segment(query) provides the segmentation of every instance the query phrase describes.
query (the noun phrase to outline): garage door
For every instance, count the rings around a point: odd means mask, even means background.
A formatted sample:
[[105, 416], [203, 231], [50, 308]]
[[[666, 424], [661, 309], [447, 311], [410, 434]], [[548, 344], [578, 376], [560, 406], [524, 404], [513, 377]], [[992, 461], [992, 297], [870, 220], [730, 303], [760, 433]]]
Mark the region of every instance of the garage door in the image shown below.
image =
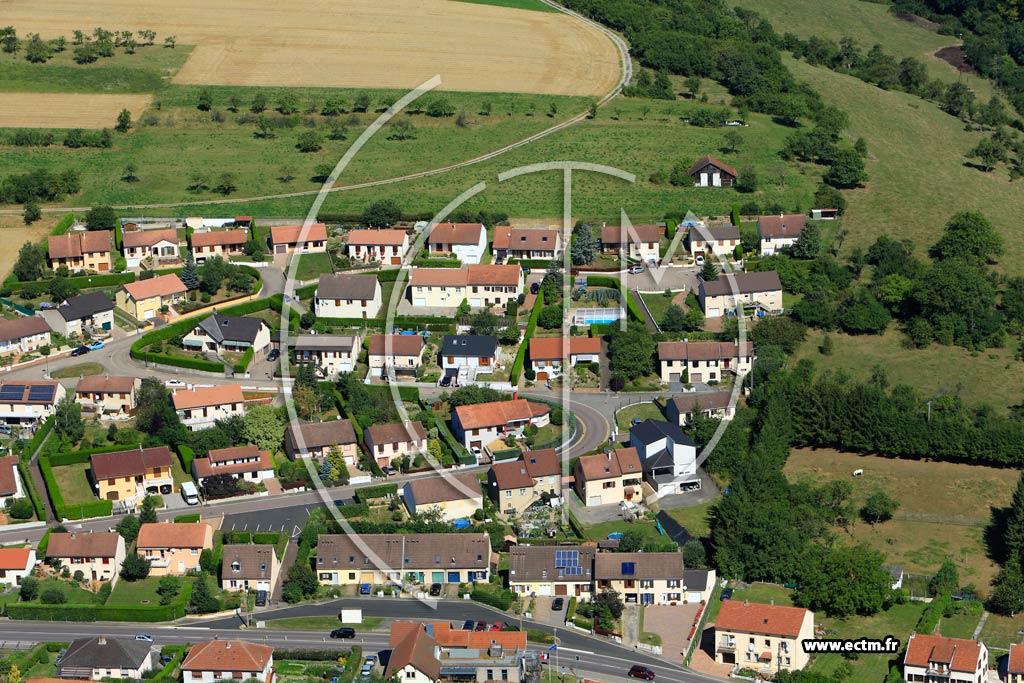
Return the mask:
[[99, 271], [108, 271], [110, 267], [109, 263], [103, 263], [99, 264]]
[[402, 261], [401, 257], [392, 257], [391, 260], [391, 264], [394, 265], [400, 265]]
[[690, 373], [689, 378], [691, 382], [699, 382], [703, 381], [703, 375], [700, 373]]
[[601, 496], [591, 496], [588, 500], [588, 506], [597, 506], [601, 505]]
[[414, 306], [419, 307], [425, 307], [426, 305], [426, 300], [424, 299], [414, 299]]
[[555, 595], [559, 595], [561, 596], [568, 595], [568, 586], [564, 584], [557, 584], [555, 587]]
[[538, 595], [543, 596], [552, 596], [552, 589], [551, 585], [547, 584], [538, 586]]
[[444, 583], [444, 571], [433, 571], [432, 574], [432, 579], [431, 579], [433, 583]]
[[670, 373], [670, 382], [678, 382], [680, 381], [681, 373]]
[[713, 308], [709, 308], [707, 312], [707, 317], [717, 317], [721, 315], [720, 310], [721, 309]]
[[481, 304], [481, 300], [480, 298], [476, 298], [474, 299], [470, 299], [470, 305], [473, 307], [479, 307], [483, 304]]
[[277, 245], [276, 248], [276, 253], [281, 254], [282, 254], [286, 253], [287, 247], [287, 245]]
[[539, 372], [536, 376], [537, 380], [542, 381], [548, 380], [549, 376], [547, 372]]
[[150, 309], [150, 310], [145, 311], [144, 315], [144, 319], [149, 320], [154, 318], [155, 316], [155, 310]]

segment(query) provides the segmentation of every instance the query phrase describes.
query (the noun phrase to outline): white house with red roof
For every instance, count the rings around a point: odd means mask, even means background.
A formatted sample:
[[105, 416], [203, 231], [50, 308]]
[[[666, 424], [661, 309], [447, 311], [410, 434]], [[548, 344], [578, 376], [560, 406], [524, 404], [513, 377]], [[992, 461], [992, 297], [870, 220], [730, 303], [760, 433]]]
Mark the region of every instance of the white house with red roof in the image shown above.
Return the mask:
[[183, 683], [210, 683], [214, 681], [255, 679], [261, 683], [271, 683], [274, 678], [273, 648], [256, 643], [240, 640], [215, 640], [198, 643], [192, 646], [181, 666]]
[[477, 223], [438, 223], [431, 231], [427, 241], [428, 251], [431, 257], [456, 257], [464, 264], [480, 264], [487, 245], [487, 237], [485, 225]]
[[983, 683], [987, 680], [988, 670], [988, 648], [980, 641], [912, 633], [908, 642], [904, 661], [903, 674], [905, 680], [911, 683], [931, 683], [936, 680], [945, 683]]
[[270, 234], [270, 246], [273, 254], [288, 254], [325, 253], [327, 237], [326, 225], [322, 223], [313, 223], [307, 226], [301, 225], [271, 226]]
[[17, 468], [18, 462], [18, 458], [14, 456], [5, 456], [0, 458], [0, 505], [5, 504], [7, 500], [22, 498], [25, 494], [19, 473]]
[[573, 337], [569, 339], [567, 346], [564, 339], [560, 337], [535, 337], [530, 339], [529, 350], [531, 367], [535, 373], [538, 380], [552, 379], [560, 376], [563, 371], [564, 358], [568, 358], [569, 365], [573, 367], [581, 363], [599, 362], [601, 353], [601, 339], [596, 337]]
[[763, 256], [770, 256], [783, 249], [793, 246], [799, 238], [807, 223], [807, 216], [803, 214], [787, 214], [781, 213], [777, 215], [765, 215], [758, 218], [757, 227], [760, 244], [760, 251]]
[[809, 663], [809, 655], [803, 651], [802, 641], [814, 639], [814, 613], [803, 608], [724, 600], [714, 626], [714, 656], [717, 663], [752, 669], [771, 675], [783, 670], [796, 670], [804, 668]]
[[1024, 683], [1024, 644], [1011, 644], [1007, 661], [1006, 678], [1006, 683]]
[[468, 448], [481, 448], [500, 438], [510, 435], [521, 435], [526, 426], [533, 425], [540, 427], [549, 424], [551, 407], [547, 405], [522, 399], [468, 405], [457, 406], [452, 415], [453, 434]]
[[23, 579], [30, 574], [37, 561], [35, 550], [27, 547], [21, 548], [0, 548], [0, 582], [9, 585], [20, 585]]
[[409, 247], [409, 236], [405, 230], [397, 229], [358, 229], [349, 232], [346, 239], [346, 248], [348, 256], [354, 261], [368, 262], [372, 261], [394, 265], [400, 265]]

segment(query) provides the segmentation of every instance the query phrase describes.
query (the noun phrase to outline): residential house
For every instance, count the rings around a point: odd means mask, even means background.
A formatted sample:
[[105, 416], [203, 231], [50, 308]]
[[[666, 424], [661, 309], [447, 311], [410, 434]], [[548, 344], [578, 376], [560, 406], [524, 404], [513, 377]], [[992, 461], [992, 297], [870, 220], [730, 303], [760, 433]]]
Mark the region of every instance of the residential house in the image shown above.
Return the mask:
[[238, 681], [254, 679], [260, 683], [271, 683], [274, 679], [274, 664], [272, 647], [244, 640], [218, 640], [200, 642], [192, 646], [181, 665], [183, 683], [211, 683], [230, 680]]
[[123, 232], [122, 241], [122, 247], [128, 268], [143, 268], [154, 269], [161, 265], [176, 263], [180, 261], [178, 232], [175, 228], [150, 230], [127, 230]]
[[370, 370], [381, 370], [383, 375], [388, 368], [393, 368], [396, 373], [413, 373], [422, 365], [423, 339], [420, 335], [374, 334], [369, 337], [368, 362]]
[[526, 634], [521, 631], [469, 631], [453, 627], [449, 622], [408, 622], [396, 621], [391, 624], [390, 641], [391, 653], [384, 673], [387, 680], [400, 680], [412, 683], [484, 683], [491, 681], [518, 683], [528, 680], [539, 680], [540, 658], [534, 653], [526, 653]]
[[405, 230], [397, 229], [361, 229], [350, 231], [347, 236], [347, 253], [351, 260], [363, 262], [377, 262], [393, 265], [400, 265], [409, 247], [409, 236]]
[[520, 436], [525, 427], [531, 425], [542, 427], [550, 423], [550, 405], [515, 398], [509, 401], [499, 401], [480, 404], [457, 406], [452, 414], [452, 424], [454, 436], [468, 448], [481, 448], [490, 444], [497, 439], [511, 435]]
[[806, 226], [807, 218], [806, 214], [781, 214], [760, 216], [757, 221], [757, 227], [760, 244], [760, 251], [763, 256], [770, 256], [782, 250], [793, 246]]
[[123, 538], [115, 532], [91, 532], [85, 533], [72, 532], [68, 533], [51, 533], [45, 553], [46, 560], [59, 559], [72, 575], [77, 571], [82, 571], [86, 580], [96, 582], [108, 581], [112, 584], [116, 583], [122, 563], [126, 554], [126, 546]]
[[735, 314], [736, 306], [742, 306], [745, 312], [749, 309], [755, 309], [762, 313], [779, 313], [783, 311], [782, 298], [782, 285], [777, 272], [772, 271], [729, 274], [721, 274], [716, 280], [710, 281], [699, 280], [698, 298], [705, 317], [711, 318]]
[[561, 462], [554, 448], [526, 452], [516, 459], [494, 463], [488, 474], [488, 494], [497, 504], [500, 512], [507, 515], [522, 513], [534, 503], [560, 497], [562, 488], [562, 473]]
[[96, 231], [77, 231], [48, 237], [48, 256], [50, 268], [56, 270], [61, 267], [66, 267], [71, 271], [85, 271], [108, 272], [113, 268], [112, 249], [112, 230], [100, 230]]
[[156, 656], [151, 643], [130, 638], [109, 638], [103, 635], [75, 639], [68, 647], [57, 665], [57, 677], [61, 679], [95, 680], [112, 679], [142, 679], [145, 674], [153, 670]]
[[618, 253], [622, 257], [647, 263], [660, 261], [660, 241], [662, 233], [662, 228], [656, 225], [634, 225], [632, 226], [603, 226], [601, 230], [601, 249], [606, 253]]
[[581, 600], [589, 600], [592, 593], [594, 561], [597, 549], [593, 546], [531, 546], [522, 545], [510, 547], [508, 577], [509, 589], [523, 596], [574, 596]]
[[210, 524], [161, 522], [142, 524], [139, 530], [136, 543], [136, 552], [150, 561], [150, 576], [184, 576], [187, 572], [199, 569], [199, 560], [202, 550], [213, 550], [213, 532]]
[[441, 366], [445, 374], [458, 380], [458, 383], [471, 382], [477, 373], [492, 373], [497, 363], [498, 338], [494, 336], [472, 335], [446, 335], [443, 340], [440, 353], [441, 357]]
[[411, 622], [412, 626], [406, 633], [396, 629], [398, 622], [393, 622], [391, 628], [391, 652], [384, 674], [385, 680], [398, 680], [408, 683], [438, 683], [441, 676], [440, 647], [421, 623]]
[[14, 500], [25, 497], [25, 492], [18, 468], [19, 458], [9, 455], [0, 457], [0, 506], [5, 505], [8, 500]]
[[6, 425], [17, 425], [30, 426], [38, 424], [54, 414], [56, 406], [66, 395], [65, 388], [57, 381], [6, 381], [0, 383], [0, 418]]
[[97, 330], [111, 331], [113, 324], [113, 315], [114, 303], [104, 292], [93, 292], [70, 297], [55, 308], [41, 310], [41, 315], [53, 330], [67, 337], [74, 335], [82, 335], [87, 331], [94, 334]]
[[439, 223], [432, 228], [427, 240], [428, 251], [431, 257], [440, 257], [451, 256], [458, 259], [464, 264], [479, 264], [487, 247], [485, 226], [481, 224], [469, 223]]
[[248, 231], [243, 229], [232, 230], [197, 232], [192, 234], [191, 241], [192, 254], [196, 264], [204, 264], [206, 259], [218, 256], [226, 260], [233, 256], [243, 255], [243, 247], [250, 237]]
[[523, 291], [523, 272], [519, 265], [470, 265], [460, 269], [442, 268], [417, 268], [412, 271], [407, 296], [415, 307], [456, 308], [466, 301], [471, 308], [488, 308], [494, 306], [506, 306], [509, 301], [516, 300]]
[[254, 317], [226, 316], [215, 312], [197, 324], [182, 340], [182, 344], [185, 349], [221, 354], [227, 352], [242, 353], [251, 348], [258, 354], [268, 351], [271, 343], [271, 330], [262, 318]]
[[756, 356], [753, 344], [745, 341], [742, 347], [738, 341], [730, 342], [701, 341], [696, 342], [659, 342], [657, 347], [662, 382], [669, 383], [679, 382], [690, 383], [716, 381], [721, 382], [731, 375], [742, 377], [750, 371]]
[[182, 423], [193, 431], [204, 429], [214, 426], [215, 421], [236, 415], [240, 416], [244, 415], [245, 401], [240, 384], [232, 384], [207, 387], [197, 387], [187, 390], [179, 389], [174, 391], [171, 398], [174, 407]]
[[314, 293], [315, 311], [317, 317], [336, 318], [350, 318], [371, 319], [376, 317], [382, 306], [382, 296], [380, 284], [376, 276], [372, 275], [346, 274], [325, 274], [320, 276], [318, 286]]
[[658, 420], [649, 419], [630, 427], [630, 446], [635, 448], [645, 471], [646, 478], [659, 494], [670, 494], [701, 487], [701, 479], [697, 476], [696, 449], [694, 442], [675, 424]]
[[192, 464], [192, 474], [202, 487], [208, 477], [221, 474], [228, 474], [241, 481], [257, 482], [272, 478], [274, 474], [274, 463], [269, 451], [261, 450], [255, 444], [210, 450], [207, 457], [193, 459]]
[[689, 249], [690, 253], [694, 255], [702, 254], [722, 258], [733, 258], [736, 246], [741, 244], [739, 228], [730, 224], [718, 226], [694, 226], [690, 228], [688, 233]]
[[239, 591], [246, 590], [267, 592], [268, 597], [272, 596], [273, 589], [277, 582], [279, 567], [279, 562], [273, 545], [265, 544], [231, 544], [223, 546], [223, 559], [221, 569], [221, 589], [231, 591]]
[[618, 552], [614, 553], [598, 553], [595, 558], [594, 575], [597, 590], [602, 591], [610, 588], [618, 593], [625, 604], [646, 605], [673, 605], [684, 603], [684, 565], [681, 552]]
[[1005, 683], [1024, 683], [1024, 644], [1011, 643], [1007, 660], [1006, 675]]
[[170, 493], [176, 488], [172, 473], [173, 457], [168, 447], [164, 446], [153, 447], [106, 453], [97, 453], [90, 456], [90, 463], [93, 479], [99, 499], [131, 503], [140, 501], [149, 493]]
[[708, 155], [697, 161], [688, 171], [688, 175], [693, 179], [694, 187], [730, 187], [734, 185], [738, 176], [736, 169], [718, 160], [712, 156]]
[[320, 583], [330, 585], [402, 583], [406, 578], [421, 584], [487, 582], [490, 576], [492, 555], [490, 539], [486, 533], [461, 533], [431, 534], [360, 534], [356, 537], [345, 534], [320, 535], [316, 549], [316, 569]]
[[989, 657], [987, 647], [979, 640], [974, 640], [927, 635], [919, 633], [911, 633], [904, 656], [903, 679], [909, 683], [931, 683], [935, 681], [946, 683], [983, 683], [988, 680]]
[[359, 451], [358, 442], [352, 424], [349, 420], [336, 419], [317, 423], [289, 423], [285, 431], [284, 443], [286, 455], [292, 459], [311, 457], [319, 459], [325, 458], [333, 447], [338, 449], [347, 465], [351, 466], [355, 465]]
[[141, 383], [140, 378], [129, 376], [120, 376], [94, 375], [80, 378], [75, 388], [75, 400], [81, 405], [84, 413], [97, 415], [101, 417], [125, 417], [132, 413], [136, 406], [136, 393]]
[[187, 289], [180, 279], [177, 274], [173, 273], [124, 284], [117, 290], [116, 297], [117, 307], [121, 309], [139, 321], [146, 321], [155, 318], [161, 311], [163, 307], [170, 307], [184, 300]]
[[562, 375], [564, 359], [568, 357], [573, 367], [581, 363], [599, 362], [601, 353], [601, 337], [571, 337], [568, 341], [568, 355], [565, 354], [565, 339], [558, 337], [532, 337], [529, 343], [530, 365], [536, 375], [537, 380], [542, 381], [556, 378]]
[[492, 243], [492, 251], [496, 262], [511, 259], [536, 260], [553, 260], [560, 259], [563, 254], [562, 238], [559, 230], [547, 228], [515, 228], [508, 226], [496, 226]]
[[449, 521], [471, 518], [476, 511], [482, 509], [483, 504], [480, 481], [474, 473], [447, 474], [408, 481], [402, 488], [402, 498], [411, 516], [438, 509], [442, 519]]
[[36, 551], [29, 547], [15, 548], [0, 548], [0, 582], [9, 586], [16, 586], [21, 584], [23, 579], [30, 575], [37, 562]]
[[574, 468], [574, 490], [587, 507], [593, 507], [623, 503], [642, 499], [642, 489], [643, 467], [635, 447], [617, 449], [608, 453], [582, 456], [578, 459]]
[[714, 627], [714, 656], [717, 663], [734, 665], [767, 673], [776, 673], [782, 670], [800, 670], [809, 663], [809, 655], [803, 651], [802, 641], [814, 639], [814, 613], [803, 608], [753, 603], [747, 601], [723, 600]]
[[418, 454], [427, 452], [427, 437], [421, 421], [412, 421], [407, 423], [395, 423], [369, 426], [364, 432], [364, 439], [366, 447], [374, 458], [379, 466], [383, 467], [393, 464], [396, 460], [406, 456], [413, 458]]
[[270, 236], [271, 253], [276, 255], [289, 254], [326, 253], [327, 233], [325, 223], [312, 223], [307, 228], [303, 225], [275, 226], [271, 227]]
[[51, 329], [44, 317], [34, 316], [9, 319], [0, 319], [0, 355], [37, 352], [40, 347], [51, 345]]
[[714, 569], [688, 569], [684, 571], [683, 600], [687, 603], [709, 603], [716, 584], [716, 573]]
[[698, 393], [693, 392], [671, 397], [666, 406], [666, 416], [669, 422], [682, 427], [687, 425], [692, 421], [695, 411], [699, 411], [704, 417], [722, 420], [730, 420], [734, 417], [735, 409], [730, 391], [713, 391]]
[[311, 363], [322, 377], [333, 380], [338, 378], [339, 374], [352, 372], [356, 365], [361, 348], [361, 341], [358, 335], [339, 335], [316, 334], [312, 335], [299, 335], [294, 345], [295, 359], [298, 364]]

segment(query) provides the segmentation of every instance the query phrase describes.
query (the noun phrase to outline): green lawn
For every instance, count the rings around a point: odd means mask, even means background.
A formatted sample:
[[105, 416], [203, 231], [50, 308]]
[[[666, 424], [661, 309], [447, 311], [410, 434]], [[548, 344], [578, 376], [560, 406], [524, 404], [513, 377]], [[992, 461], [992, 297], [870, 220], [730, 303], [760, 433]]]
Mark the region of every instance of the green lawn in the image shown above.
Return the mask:
[[[65, 595], [69, 604], [91, 604], [95, 602], [95, 594], [82, 588], [74, 582], [51, 578], [42, 579], [40, 586], [40, 595], [47, 590], [54, 588], [60, 589]], [[13, 595], [16, 600], [17, 596], [16, 591]]]
[[[132, 582], [122, 579], [117, 582], [106, 604], [111, 605], [138, 605], [142, 604], [159, 605], [160, 597], [156, 592], [160, 578], [156, 577], [149, 577], [142, 580]], [[184, 579], [178, 584], [184, 587]]]
[[86, 474], [91, 465], [87, 462], [61, 466], [52, 468], [54, 478], [67, 506], [88, 503], [96, 500], [96, 496]]
[[622, 520], [607, 522], [591, 526], [585, 530], [588, 540], [594, 541], [605, 540], [610, 533], [633, 531], [640, 532], [645, 541], [667, 541], [669, 537], [660, 535], [654, 520], [643, 519], [633, 522], [627, 522]]
[[652, 402], [634, 404], [621, 409], [616, 415], [616, 422], [620, 432], [628, 432], [633, 418], [638, 418], [642, 420], [651, 419], [664, 421], [665, 418], [659, 406]]
[[458, 0], [460, 1], [491, 5], [502, 7], [550, 12], [556, 12], [556, 9], [537, 0]]
[[[896, 636], [904, 647], [920, 616], [925, 604], [909, 602], [903, 605], [895, 605], [888, 610], [869, 617], [852, 617], [846, 620], [834, 619], [816, 615], [816, 623], [827, 629], [829, 638], [869, 638], [882, 639], [889, 635]], [[889, 669], [889, 655], [879, 654], [862, 654], [855, 660], [845, 660], [840, 654], [818, 654], [810, 669], [827, 675], [833, 673], [844, 661], [850, 665], [853, 672], [847, 683], [877, 683], [885, 679]]]
[[329, 274], [333, 272], [333, 267], [330, 255], [326, 253], [314, 253], [310, 254], [303, 254], [298, 256], [299, 261], [295, 273], [295, 280], [302, 281], [314, 280], [323, 274]]
[[374, 630], [382, 623], [383, 617], [364, 617], [362, 623], [353, 624], [340, 622], [336, 617], [328, 616], [313, 616], [311, 617], [299, 617], [272, 619], [267, 621], [267, 628], [287, 630], [298, 630], [313, 631], [322, 630], [327, 631], [343, 626], [348, 626], [366, 631]]
[[709, 524], [708, 515], [714, 503], [714, 501], [702, 505], [693, 507], [679, 508], [666, 511], [674, 520], [678, 522], [693, 536], [697, 538], [705, 538], [709, 536]]
[[940, 622], [940, 631], [943, 636], [956, 638], [971, 639], [980, 621], [983, 611], [982, 602], [955, 602], [956, 613], [949, 618], [943, 617]]
[[665, 296], [663, 292], [653, 294], [639, 294], [655, 321], [660, 325], [666, 311], [672, 303], [672, 296]]
[[164, 87], [166, 75], [177, 71], [190, 55], [192, 47], [179, 45], [174, 49], [166, 49], [160, 44], [139, 48], [133, 56], [118, 51], [113, 57], [101, 59], [91, 64], [81, 65], [74, 62], [71, 46], [65, 52], [57, 53], [45, 64], [32, 64], [25, 59], [23, 51], [16, 54], [0, 53], [0, 92], [68, 92], [91, 93], [149, 93]]
[[54, 379], [75, 378], [82, 376], [91, 376], [103, 374], [105, 371], [104, 367], [99, 362], [86, 362], [53, 371], [51, 375]]
[[1013, 618], [990, 613], [980, 637], [990, 649], [1008, 650], [1010, 645], [1022, 642], [1022, 636], [1019, 632], [1024, 630], [1024, 614], [1018, 614]]

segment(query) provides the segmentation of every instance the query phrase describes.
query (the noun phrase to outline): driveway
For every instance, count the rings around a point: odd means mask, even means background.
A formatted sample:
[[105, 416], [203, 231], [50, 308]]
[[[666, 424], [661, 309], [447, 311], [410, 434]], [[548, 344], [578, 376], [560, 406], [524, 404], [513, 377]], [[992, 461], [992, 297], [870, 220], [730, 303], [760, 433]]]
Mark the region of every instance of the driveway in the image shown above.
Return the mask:
[[656, 606], [652, 605], [644, 608], [644, 631], [654, 633], [660, 636], [662, 641], [662, 656], [674, 662], [681, 662], [689, 644], [688, 635], [700, 604], [686, 604]]
[[592, 507], [583, 505], [574, 490], [568, 496], [570, 510], [576, 518], [582, 523], [588, 525], [592, 525], [612, 521], [617, 521], [622, 519], [622, 512], [620, 507], [616, 504], [597, 506]]

